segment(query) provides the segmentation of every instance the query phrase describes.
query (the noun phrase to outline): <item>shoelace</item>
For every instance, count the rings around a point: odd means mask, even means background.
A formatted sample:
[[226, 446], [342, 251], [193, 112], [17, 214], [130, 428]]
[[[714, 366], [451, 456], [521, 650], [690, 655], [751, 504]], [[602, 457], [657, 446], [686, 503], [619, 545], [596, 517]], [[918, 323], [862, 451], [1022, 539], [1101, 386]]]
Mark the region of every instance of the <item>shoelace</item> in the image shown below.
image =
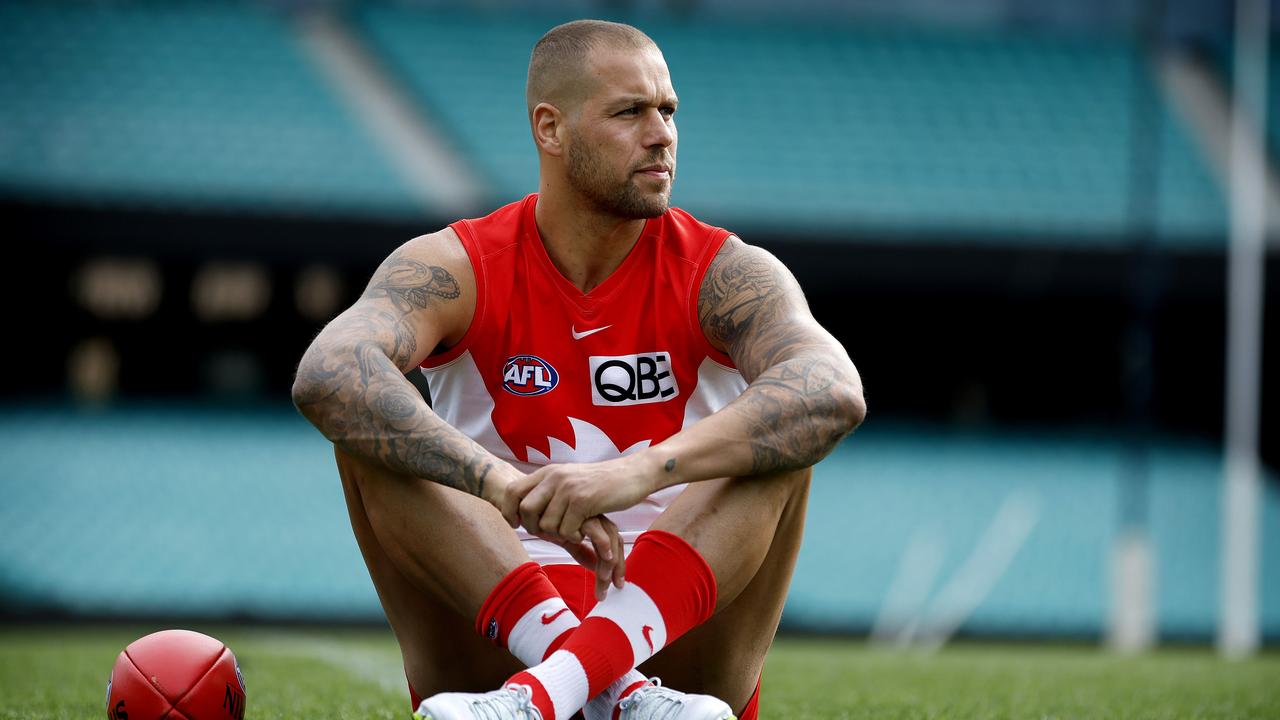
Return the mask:
[[[619, 702], [620, 715], [619, 720], [653, 720], [665, 720], [679, 716], [683, 701], [661, 686], [661, 679], [650, 677], [650, 684], [637, 689]], [[643, 701], [646, 713], [641, 717], [638, 707]], [[631, 712], [634, 708], [638, 712]]]
[[526, 685], [513, 685], [503, 688], [505, 692], [488, 693], [470, 702], [472, 714], [479, 720], [509, 720], [514, 717], [529, 720], [542, 720], [540, 713], [532, 703], [532, 688]]

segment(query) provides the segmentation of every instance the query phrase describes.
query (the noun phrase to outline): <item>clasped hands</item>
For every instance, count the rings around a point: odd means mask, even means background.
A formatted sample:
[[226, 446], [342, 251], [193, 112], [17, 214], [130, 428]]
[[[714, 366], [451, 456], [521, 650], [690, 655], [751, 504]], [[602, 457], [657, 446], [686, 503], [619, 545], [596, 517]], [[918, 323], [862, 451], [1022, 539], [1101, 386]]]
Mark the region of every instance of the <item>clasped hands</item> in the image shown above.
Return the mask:
[[621, 510], [634, 506], [656, 489], [652, 472], [647, 472], [645, 460], [636, 454], [602, 462], [548, 465], [510, 482], [493, 502], [513, 529], [522, 525], [531, 534], [561, 546], [582, 566], [594, 572], [596, 579], [595, 596], [603, 599], [610, 583], [621, 589], [625, 573], [625, 559], [622, 540], [617, 527], [604, 513]]

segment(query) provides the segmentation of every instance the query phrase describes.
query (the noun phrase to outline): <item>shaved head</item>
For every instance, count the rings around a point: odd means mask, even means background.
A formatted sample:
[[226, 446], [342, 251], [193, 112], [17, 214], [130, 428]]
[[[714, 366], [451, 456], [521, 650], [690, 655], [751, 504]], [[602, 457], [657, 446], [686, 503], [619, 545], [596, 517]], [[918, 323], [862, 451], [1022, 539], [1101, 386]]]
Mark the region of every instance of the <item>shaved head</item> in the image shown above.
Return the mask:
[[592, 90], [588, 76], [588, 60], [592, 51], [605, 47], [613, 49], [657, 50], [656, 43], [643, 32], [630, 25], [598, 20], [579, 20], [553, 27], [535, 44], [530, 60], [526, 89], [527, 108], [531, 116], [534, 108], [540, 103], [547, 102], [567, 112]]

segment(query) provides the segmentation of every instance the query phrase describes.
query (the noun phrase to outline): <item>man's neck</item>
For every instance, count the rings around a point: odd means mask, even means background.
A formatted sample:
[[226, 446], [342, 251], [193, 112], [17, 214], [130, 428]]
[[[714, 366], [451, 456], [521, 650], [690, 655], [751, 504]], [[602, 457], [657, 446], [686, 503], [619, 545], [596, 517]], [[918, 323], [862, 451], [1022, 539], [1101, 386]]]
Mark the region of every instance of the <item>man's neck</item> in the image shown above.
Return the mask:
[[619, 267], [638, 240], [645, 225], [645, 219], [629, 220], [603, 214], [574, 200], [544, 193], [539, 196], [535, 210], [535, 220], [546, 251], [553, 264], [561, 274], [584, 293], [589, 292], [603, 282]]

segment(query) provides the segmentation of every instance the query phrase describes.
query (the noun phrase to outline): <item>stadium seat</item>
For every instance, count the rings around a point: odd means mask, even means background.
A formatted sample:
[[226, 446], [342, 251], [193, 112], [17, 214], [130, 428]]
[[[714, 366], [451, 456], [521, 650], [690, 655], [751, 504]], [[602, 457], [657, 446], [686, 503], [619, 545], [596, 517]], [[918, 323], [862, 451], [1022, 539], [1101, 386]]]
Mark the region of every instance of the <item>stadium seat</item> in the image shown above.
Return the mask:
[[283, 16], [275, 16], [263, 6], [240, 3], [63, 3], [7, 2], [0, 5], [0, 170], [0, 194], [29, 197], [258, 210], [363, 213], [412, 213], [417, 209], [413, 198], [366, 133], [309, 62]]

